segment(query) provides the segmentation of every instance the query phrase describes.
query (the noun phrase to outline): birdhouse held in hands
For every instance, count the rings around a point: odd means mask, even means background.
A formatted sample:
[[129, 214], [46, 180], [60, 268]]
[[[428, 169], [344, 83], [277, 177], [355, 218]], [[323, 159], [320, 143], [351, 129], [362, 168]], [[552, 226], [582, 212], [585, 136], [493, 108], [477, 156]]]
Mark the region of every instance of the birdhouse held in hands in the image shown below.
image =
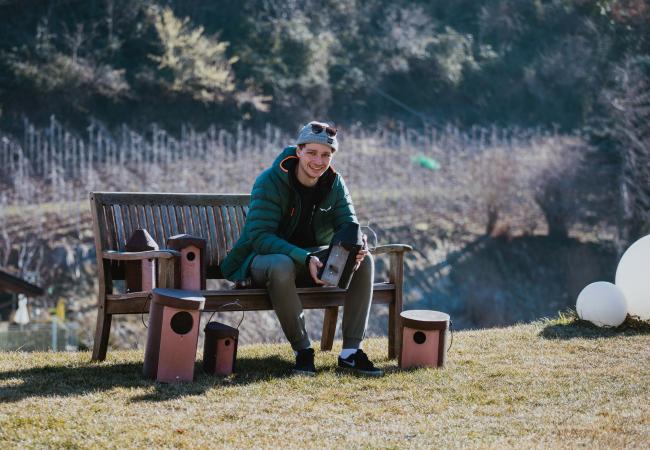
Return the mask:
[[[351, 281], [358, 252], [363, 248], [363, 243], [362, 234], [358, 223], [348, 223], [343, 226], [333, 237], [325, 258], [325, 262], [319, 273], [319, 278], [328, 285], [333, 286], [337, 286], [343, 289], [347, 289]], [[316, 256], [320, 257], [317, 252]]]

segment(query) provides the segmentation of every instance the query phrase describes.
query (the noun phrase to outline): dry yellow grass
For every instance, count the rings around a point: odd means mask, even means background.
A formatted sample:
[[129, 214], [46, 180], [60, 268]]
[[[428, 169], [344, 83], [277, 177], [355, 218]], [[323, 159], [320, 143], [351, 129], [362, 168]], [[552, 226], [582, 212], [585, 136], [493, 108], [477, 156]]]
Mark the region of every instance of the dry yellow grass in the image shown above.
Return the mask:
[[382, 379], [359, 378], [335, 373], [336, 352], [317, 353], [317, 367], [322, 370], [316, 378], [291, 377], [292, 352], [284, 345], [258, 345], [241, 347], [238, 374], [220, 380], [203, 374], [198, 365], [194, 384], [162, 385], [141, 379], [142, 351], [110, 352], [107, 362], [91, 365], [89, 353], [0, 353], [0, 447], [212, 447], [312, 448], [369, 447], [547, 447], [647, 447], [650, 437], [650, 333], [647, 327], [603, 331], [563, 317], [557, 320], [499, 329], [456, 332], [445, 370], [398, 371], [394, 361], [385, 360], [385, 339], [368, 340], [366, 351], [388, 372]]

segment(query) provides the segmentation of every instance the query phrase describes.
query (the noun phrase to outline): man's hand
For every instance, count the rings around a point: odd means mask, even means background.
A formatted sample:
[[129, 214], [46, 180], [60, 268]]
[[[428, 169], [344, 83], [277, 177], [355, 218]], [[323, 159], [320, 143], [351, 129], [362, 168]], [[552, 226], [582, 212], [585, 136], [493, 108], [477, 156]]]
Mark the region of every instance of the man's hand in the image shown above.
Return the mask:
[[309, 272], [314, 282], [318, 285], [324, 285], [327, 284], [318, 278], [318, 271], [323, 265], [319, 258], [315, 256], [311, 256], [309, 259], [309, 264], [308, 266]]
[[368, 235], [364, 234], [362, 236], [363, 244], [362, 248], [359, 251], [356, 256], [356, 262], [353, 271], [355, 271], [360, 267], [361, 263], [367, 254], [369, 253], [367, 243], [367, 236]]

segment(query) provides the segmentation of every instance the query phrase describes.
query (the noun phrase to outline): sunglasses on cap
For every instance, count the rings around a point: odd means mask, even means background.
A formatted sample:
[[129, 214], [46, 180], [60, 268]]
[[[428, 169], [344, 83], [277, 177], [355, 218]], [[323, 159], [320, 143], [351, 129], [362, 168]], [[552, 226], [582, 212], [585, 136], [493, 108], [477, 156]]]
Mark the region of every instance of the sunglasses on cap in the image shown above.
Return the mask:
[[311, 130], [314, 134], [318, 134], [324, 131], [325, 129], [326, 134], [331, 137], [337, 136], [336, 135], [338, 130], [329, 126], [324, 126], [320, 124], [314, 123], [312, 124], [311, 125]]

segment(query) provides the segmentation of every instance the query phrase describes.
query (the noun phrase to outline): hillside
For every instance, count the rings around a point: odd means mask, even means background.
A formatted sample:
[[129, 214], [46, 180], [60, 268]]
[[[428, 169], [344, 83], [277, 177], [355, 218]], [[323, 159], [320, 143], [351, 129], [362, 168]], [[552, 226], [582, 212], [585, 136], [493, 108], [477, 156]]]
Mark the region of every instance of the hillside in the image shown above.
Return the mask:
[[[445, 311], [451, 314], [456, 329], [492, 327], [532, 321], [574, 307], [577, 295], [582, 288], [593, 281], [613, 279], [617, 261], [611, 242], [605, 240], [593, 242], [587, 236], [558, 239], [545, 235], [487, 236], [472, 228], [434, 216], [427, 217], [427, 208], [421, 208], [415, 226], [398, 225], [397, 216], [383, 216], [379, 225], [373, 225], [380, 243], [409, 243], [416, 250], [406, 256], [405, 309], [425, 308]], [[69, 319], [80, 325], [79, 341], [84, 346], [92, 346], [96, 316], [97, 272], [90, 214], [85, 204], [45, 204], [10, 209], [3, 230], [28, 252], [40, 250], [39, 269], [40, 283], [48, 288], [48, 295], [41, 299], [32, 299], [32, 315], [39, 308], [53, 306], [60, 297], [65, 300]], [[241, 339], [246, 344], [262, 342], [284, 342], [284, 336], [273, 311], [247, 312], [241, 327]], [[113, 348], [123, 349], [144, 348], [146, 315], [114, 317], [110, 343]], [[372, 308], [368, 336], [385, 336], [388, 325], [387, 307], [376, 306]], [[307, 310], [305, 315], [311, 338], [318, 341], [322, 328], [323, 310]], [[242, 313], [217, 313], [214, 318], [235, 325]], [[387, 259], [378, 257], [376, 279], [387, 279]], [[210, 286], [217, 289], [217, 282], [210, 280]], [[336, 334], [340, 339], [340, 326]]]
[[[416, 249], [406, 257], [405, 308], [421, 307], [450, 311], [458, 328], [501, 326], [548, 316], [572, 306], [578, 291], [593, 280], [612, 280], [620, 242], [616, 210], [620, 208], [617, 187], [612, 185], [617, 168], [596, 154], [581, 134], [546, 133], [539, 130], [447, 128], [444, 132], [419, 132], [405, 128], [398, 132], [368, 132], [361, 124], [348, 132], [344, 150], [336, 156], [335, 169], [345, 176], [361, 225], [371, 224], [379, 244], [407, 243]], [[120, 190], [174, 192], [248, 192], [256, 175], [276, 157], [279, 148], [291, 139], [269, 126], [260, 134], [248, 128], [231, 135], [216, 127], [209, 133], [199, 133], [188, 127], [182, 139], [176, 140], [154, 125], [154, 137], [126, 129], [118, 136], [93, 127], [87, 139], [71, 135], [68, 129], [53, 118], [49, 129], [39, 131], [26, 124], [24, 142], [9, 142], [7, 148], [16, 158], [5, 156], [6, 195], [0, 196], [0, 264], [14, 269], [48, 290], [46, 296], [29, 300], [32, 309], [53, 307], [61, 298], [66, 303], [70, 319], [81, 325], [80, 342], [91, 346], [96, 314], [97, 271], [87, 192], [98, 190]], [[242, 340], [247, 343], [283, 340], [273, 312], [248, 313], [242, 326]], [[141, 317], [115, 318], [111, 344], [118, 348], [141, 348], [145, 332]], [[374, 309], [368, 334], [382, 337], [387, 329], [386, 307]], [[322, 311], [306, 314], [313, 339], [320, 339]], [[377, 263], [377, 280], [387, 277], [385, 260]], [[222, 319], [230, 324], [240, 318], [225, 314]], [[243, 151], [249, 147], [260, 149], [250, 155]], [[434, 170], [422, 161], [439, 163]]]
[[234, 128], [241, 119], [257, 126], [268, 121], [294, 131], [297, 122], [309, 120], [315, 115], [340, 123], [392, 123], [399, 118], [418, 125], [439, 123], [486, 124], [578, 128], [605, 114], [602, 109], [621, 105], [602, 94], [634, 67], [645, 67], [650, 41], [647, 24], [650, 13], [647, 0], [555, 0], [528, 2], [509, 0], [406, 1], [382, 0], [340, 2], [305, 0], [291, 2], [272, 0], [241, 2], [126, 0], [79, 2], [72, 11], [66, 2], [0, 1], [0, 14], [6, 21], [0, 32], [0, 116], [15, 131], [26, 115], [42, 125], [54, 113], [83, 133], [91, 115], [113, 126], [126, 120], [131, 126], [153, 121], [178, 130], [180, 118], [201, 127], [215, 121]]
[[141, 379], [143, 355], [141, 351], [112, 351], [105, 363], [91, 365], [89, 353], [0, 353], [0, 445], [30, 447], [281, 447], [285, 448], [326, 447], [449, 447], [456, 446], [513, 448], [550, 447], [643, 448], [650, 437], [650, 372], [646, 369], [650, 358], [650, 328], [630, 325], [618, 330], [605, 330], [564, 318], [498, 329], [455, 332], [444, 370], [423, 369], [405, 372], [396, 369], [395, 361], [385, 360], [386, 340], [368, 340], [366, 350], [388, 373], [383, 379], [364, 379], [334, 373], [336, 353], [317, 353], [317, 365], [321, 372], [313, 379], [289, 377], [292, 357], [287, 346], [273, 345], [243, 346], [240, 351], [238, 373], [226, 379], [214, 379], [202, 373], [197, 362], [196, 382], [184, 385], [162, 385]]

